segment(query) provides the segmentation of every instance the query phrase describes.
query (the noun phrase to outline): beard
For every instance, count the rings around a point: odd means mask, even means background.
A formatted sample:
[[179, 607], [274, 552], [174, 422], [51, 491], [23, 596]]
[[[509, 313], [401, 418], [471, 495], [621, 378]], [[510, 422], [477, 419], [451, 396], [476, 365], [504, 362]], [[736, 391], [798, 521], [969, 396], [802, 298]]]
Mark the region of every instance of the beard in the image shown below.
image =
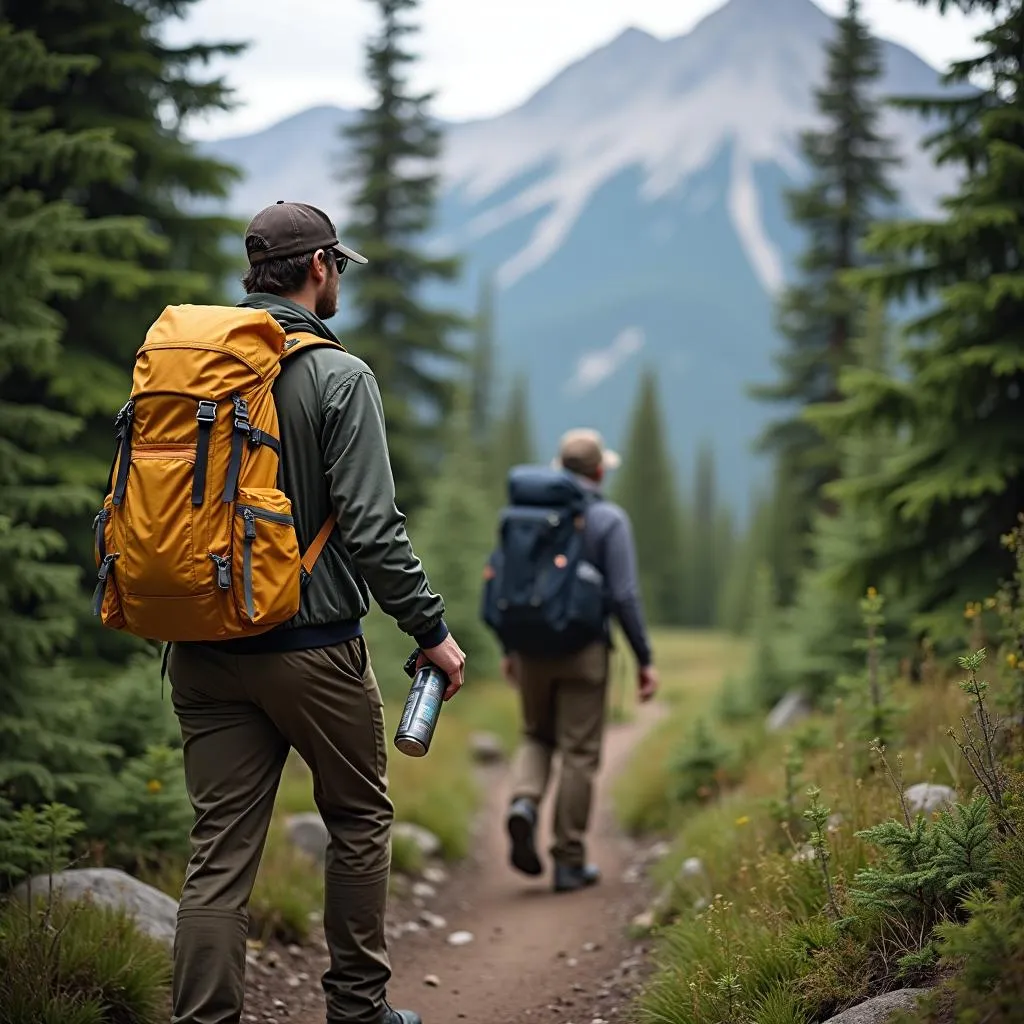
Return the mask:
[[337, 313], [340, 287], [340, 276], [336, 271], [332, 271], [329, 278], [324, 281], [322, 289], [317, 296], [315, 313], [322, 320], [328, 320]]

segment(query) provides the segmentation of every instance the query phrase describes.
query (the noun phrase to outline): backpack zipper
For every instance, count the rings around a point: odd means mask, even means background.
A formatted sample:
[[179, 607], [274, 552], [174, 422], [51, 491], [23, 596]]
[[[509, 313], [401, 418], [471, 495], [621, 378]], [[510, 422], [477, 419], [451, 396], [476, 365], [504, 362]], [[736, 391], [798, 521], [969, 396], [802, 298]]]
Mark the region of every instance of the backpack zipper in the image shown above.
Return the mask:
[[114, 561], [119, 557], [119, 553], [112, 553], [104, 556], [97, 575], [97, 585], [94, 592], [93, 601], [93, 614], [98, 617], [101, 613], [106, 586]]
[[231, 577], [230, 573], [231, 561], [230, 556], [221, 556], [209, 551], [209, 557], [214, 561], [217, 571], [217, 586], [223, 590], [230, 590], [231, 586]]
[[242, 516], [244, 522], [243, 547], [243, 587], [246, 610], [251, 622], [255, 619], [255, 615], [252, 572], [252, 546], [257, 536], [256, 519], [260, 519], [278, 524], [292, 526], [294, 522], [293, 516], [282, 513], [273, 512], [248, 505], [237, 505], [236, 514]]

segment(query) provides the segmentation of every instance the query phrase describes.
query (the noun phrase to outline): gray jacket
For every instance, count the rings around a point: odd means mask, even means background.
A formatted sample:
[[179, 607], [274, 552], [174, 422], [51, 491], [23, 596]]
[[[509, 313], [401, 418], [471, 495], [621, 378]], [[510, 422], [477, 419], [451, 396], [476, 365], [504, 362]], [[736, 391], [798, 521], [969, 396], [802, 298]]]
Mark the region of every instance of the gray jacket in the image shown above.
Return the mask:
[[[278, 483], [291, 500], [300, 550], [306, 550], [331, 512], [338, 524], [303, 591], [301, 608], [293, 620], [263, 635], [218, 643], [218, 648], [240, 654], [329, 646], [358, 636], [372, 597], [420, 647], [433, 647], [447, 636], [443, 600], [433, 592], [408, 536], [405, 517], [397, 508], [380, 393], [370, 366], [355, 356], [335, 348], [315, 348], [284, 361], [273, 391], [279, 414], [282, 451]], [[274, 295], [252, 294], [238, 305], [267, 310], [287, 332], [309, 332], [331, 340], [338, 340], [319, 318], [298, 304]]]

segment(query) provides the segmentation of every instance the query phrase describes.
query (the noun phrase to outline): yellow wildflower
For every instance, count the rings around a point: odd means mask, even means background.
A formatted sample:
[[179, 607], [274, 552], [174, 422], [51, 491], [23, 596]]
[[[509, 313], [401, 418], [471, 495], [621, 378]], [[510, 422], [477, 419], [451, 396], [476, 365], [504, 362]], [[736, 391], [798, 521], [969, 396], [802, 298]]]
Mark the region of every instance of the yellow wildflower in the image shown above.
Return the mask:
[[1018, 665], [1018, 657], [1014, 652], [1010, 652], [1007, 656], [1006, 660], [1009, 667], [1014, 668]]
[[750, 819], [749, 816], [744, 815], [735, 819], [735, 824], [738, 826], [743, 826], [749, 824]]
[[867, 589], [867, 596], [872, 599], [877, 597], [877, 589], [872, 586]]
[[152, 778], [147, 783], [147, 790], [152, 794], [156, 794], [162, 791], [162, 782], [158, 779]]

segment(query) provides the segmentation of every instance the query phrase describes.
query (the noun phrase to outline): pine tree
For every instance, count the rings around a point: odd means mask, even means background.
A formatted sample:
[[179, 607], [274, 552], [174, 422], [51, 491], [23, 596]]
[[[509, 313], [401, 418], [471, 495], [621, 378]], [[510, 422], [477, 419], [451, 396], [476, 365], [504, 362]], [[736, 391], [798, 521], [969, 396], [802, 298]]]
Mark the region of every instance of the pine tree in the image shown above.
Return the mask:
[[474, 437], [488, 452], [493, 439], [493, 431], [495, 423], [494, 400], [495, 343], [494, 338], [494, 307], [493, 284], [489, 279], [485, 279], [480, 288], [475, 324], [474, 342], [471, 359], [471, 416], [470, 425]]
[[937, 159], [963, 172], [957, 192], [943, 203], [944, 217], [878, 225], [868, 240], [868, 249], [879, 264], [859, 271], [859, 284], [891, 300], [922, 299], [928, 306], [906, 329], [917, 342], [906, 349], [903, 376], [856, 369], [847, 376], [847, 399], [829, 420], [830, 429], [847, 435], [886, 423], [901, 443], [879, 471], [846, 481], [836, 492], [845, 500], [855, 500], [882, 521], [878, 541], [860, 552], [855, 565], [863, 578], [890, 573], [900, 592], [918, 610], [937, 617], [928, 622], [946, 636], [953, 635], [965, 603], [993, 593], [1000, 578], [1012, 572], [1012, 558], [1000, 541], [1024, 506], [1024, 448], [1019, 444], [1024, 366], [1018, 326], [1024, 318], [1024, 219], [1020, 216], [1021, 186], [1019, 168], [1024, 162], [1024, 66], [1024, 19], [1021, 4], [963, 1], [960, 8], [990, 11], [996, 24], [978, 39], [983, 50], [977, 57], [953, 64], [945, 78], [947, 85], [985, 84], [938, 99], [902, 99], [898, 105], [940, 117], [946, 124], [930, 141]]
[[[24, 90], [15, 102], [17, 110], [51, 109], [54, 127], [69, 131], [112, 130], [114, 139], [130, 150], [129, 172], [116, 180], [78, 181], [74, 168], [59, 166], [46, 173], [33, 172], [31, 185], [52, 201], [71, 193], [88, 218], [138, 218], [140, 230], [110, 234], [87, 254], [66, 257], [70, 269], [83, 284], [74, 294], [53, 295], [51, 303], [72, 329], [67, 332], [61, 360], [45, 382], [37, 382], [33, 399], [83, 420], [85, 427], [73, 444], [52, 453], [60, 472], [91, 492], [89, 519], [98, 507], [113, 451], [113, 417], [128, 395], [133, 358], [153, 318], [166, 303], [223, 301], [227, 275], [242, 263], [224, 251], [226, 240], [240, 254], [243, 225], [216, 213], [197, 213], [191, 205], [222, 200], [237, 172], [201, 154], [182, 134], [186, 118], [228, 105], [228, 93], [221, 80], [196, 77], [194, 62], [237, 52], [236, 45], [208, 44], [173, 49], [159, 40], [166, 21], [182, 16], [196, 0], [88, 0], [70, 5], [60, 0], [5, 0], [2, 17], [16, 29], [32, 30], [52, 53], [89, 56], [91, 69], [76, 67], [59, 87], [43, 80]], [[54, 510], [52, 525], [68, 537], [73, 560], [87, 571], [82, 585], [91, 590], [95, 572], [88, 521], [78, 509]], [[84, 622], [76, 645], [85, 653], [120, 658], [139, 645], [95, 625], [84, 596], [79, 602]]]
[[490, 461], [493, 487], [499, 502], [503, 502], [506, 496], [506, 484], [508, 472], [513, 466], [537, 462], [538, 456], [532, 426], [528, 381], [525, 374], [519, 373], [513, 379], [503, 414], [494, 427], [494, 438]]
[[698, 450], [694, 479], [693, 495], [686, 549], [687, 557], [684, 575], [690, 594], [688, 624], [697, 627], [709, 627], [714, 621], [721, 570], [720, 559], [721, 555], [719, 531], [721, 524], [718, 514], [714, 460], [712, 450], [703, 443]]
[[654, 372], [647, 370], [642, 377], [635, 401], [623, 454], [623, 464], [617, 472], [612, 491], [614, 498], [629, 514], [633, 525], [642, 595], [653, 622], [679, 625], [685, 621], [686, 583], [682, 575], [684, 564], [680, 526], [680, 502], [675, 482], [675, 472], [667, 441], [667, 431]]
[[[801, 149], [812, 174], [808, 185], [788, 194], [791, 220], [805, 231], [809, 240], [800, 262], [801, 280], [787, 289], [779, 306], [779, 328], [787, 343], [777, 360], [781, 378], [776, 384], [752, 388], [753, 395], [767, 401], [782, 403], [795, 411], [771, 424], [759, 440], [762, 450], [776, 453], [793, 483], [796, 504], [794, 526], [800, 538], [808, 534], [814, 508], [832, 509], [821, 497], [822, 486], [839, 475], [838, 456], [833, 444], [799, 414], [801, 407], [838, 399], [838, 374], [850, 358], [850, 343], [859, 300], [843, 281], [842, 273], [863, 263], [859, 244], [880, 207], [896, 199], [886, 175], [895, 162], [888, 142], [877, 132], [878, 108], [868, 91], [882, 72], [879, 48], [862, 19], [859, 0], [848, 0], [846, 16], [838, 21], [836, 38], [829, 44], [826, 83], [816, 94], [817, 107], [826, 124], [822, 129], [802, 134]], [[803, 553], [779, 578], [781, 600], [789, 602], [798, 566], [807, 560]]]
[[447, 623], [467, 654], [472, 673], [478, 678], [488, 678], [496, 672], [499, 649], [493, 635], [480, 619], [480, 602], [484, 568], [489, 553], [495, 542], [495, 510], [487, 490], [474, 482], [485, 480], [484, 460], [469, 427], [472, 411], [472, 393], [468, 387], [458, 393], [446, 436], [446, 455], [432, 487], [426, 504], [417, 517], [416, 530], [418, 550], [435, 589], [445, 597]]
[[69, 133], [53, 126], [53, 115], [45, 109], [23, 112], [23, 96], [36, 90], [58, 91], [95, 68], [97, 61], [48, 53], [37, 37], [0, 20], [0, 267], [0, 486], [4, 495], [0, 530], [0, 803], [10, 806], [67, 796], [102, 770], [103, 748], [89, 740], [90, 706], [81, 686], [61, 659], [75, 635], [80, 572], [68, 559], [65, 540], [49, 523], [71, 512], [85, 512], [92, 494], [66, 472], [67, 462], [59, 457], [80, 434], [82, 420], [49, 406], [43, 397], [66, 362], [60, 339], [67, 324], [51, 304], [58, 297], [69, 300], [82, 285], [76, 269], [107, 243], [127, 243], [139, 226], [122, 220], [90, 219], [68, 200], [50, 200], [35, 184], [58, 174], [81, 194], [101, 182], [121, 180], [131, 154], [114, 142], [112, 131], [94, 128]]
[[458, 356], [449, 336], [468, 324], [456, 313], [426, 307], [419, 292], [432, 281], [452, 282], [461, 270], [458, 258], [430, 256], [416, 249], [417, 240], [431, 227], [438, 179], [435, 163], [440, 151], [441, 133], [427, 111], [433, 95], [413, 93], [401, 71], [416, 58], [403, 42], [419, 28], [405, 16], [418, 8], [418, 0], [369, 0], [379, 9], [380, 29], [366, 44], [366, 71], [376, 99], [356, 123], [342, 130], [353, 146], [354, 165], [342, 177], [359, 181], [346, 236], [370, 261], [355, 274], [350, 292], [356, 322], [345, 332], [348, 346], [372, 365], [388, 409], [389, 444], [399, 503], [410, 513], [425, 501], [424, 480], [452, 402], [452, 384], [442, 373]]

